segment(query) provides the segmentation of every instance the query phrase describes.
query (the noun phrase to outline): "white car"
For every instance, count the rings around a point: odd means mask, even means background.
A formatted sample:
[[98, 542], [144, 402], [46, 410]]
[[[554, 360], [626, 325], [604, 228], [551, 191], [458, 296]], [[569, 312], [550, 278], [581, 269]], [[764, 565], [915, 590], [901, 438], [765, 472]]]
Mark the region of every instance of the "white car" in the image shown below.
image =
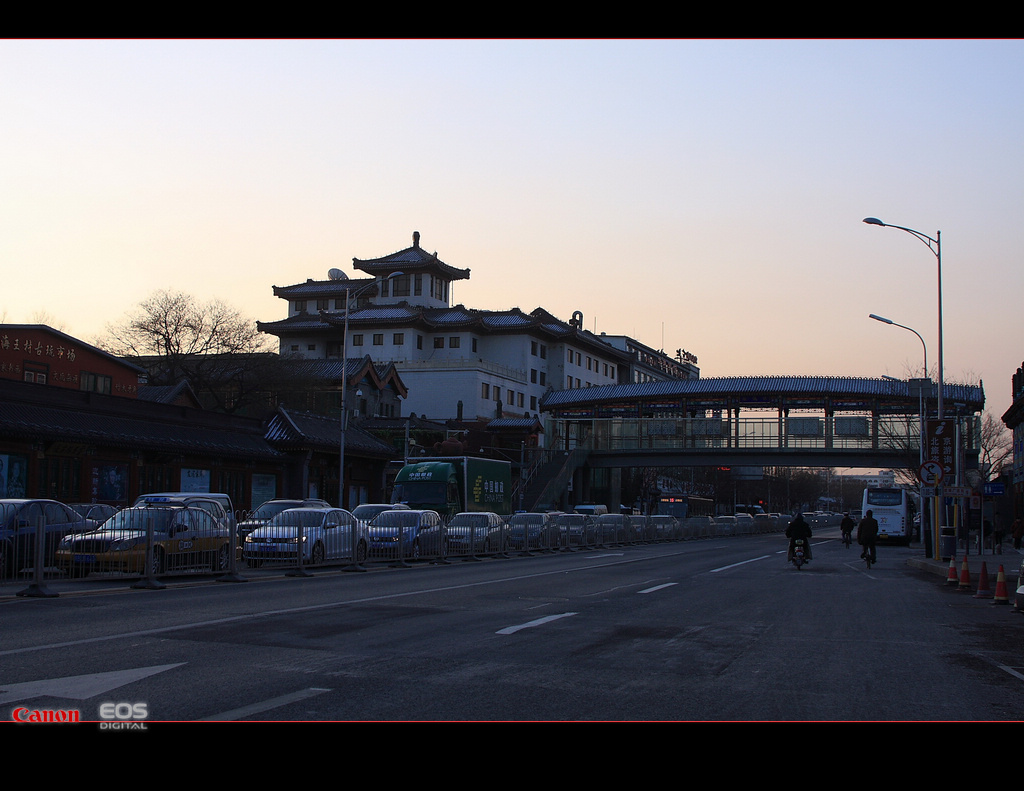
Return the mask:
[[250, 567], [256, 568], [268, 561], [285, 561], [298, 562], [300, 555], [304, 564], [320, 565], [327, 561], [349, 559], [361, 563], [367, 558], [368, 543], [365, 529], [351, 513], [344, 509], [328, 508], [289, 508], [273, 518], [265, 525], [250, 532], [243, 543], [243, 557]]

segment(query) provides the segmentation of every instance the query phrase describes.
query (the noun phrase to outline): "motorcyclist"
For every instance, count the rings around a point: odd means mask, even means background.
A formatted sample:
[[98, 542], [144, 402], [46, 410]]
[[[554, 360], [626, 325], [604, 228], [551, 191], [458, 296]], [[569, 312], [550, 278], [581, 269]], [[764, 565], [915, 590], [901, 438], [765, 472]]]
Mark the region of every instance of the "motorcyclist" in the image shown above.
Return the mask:
[[851, 535], [856, 524], [846, 511], [840, 525], [842, 534], [843, 542], [848, 545], [851, 539]]
[[794, 556], [796, 539], [804, 539], [804, 555], [805, 561], [811, 561], [811, 550], [809, 540], [812, 534], [811, 529], [800, 513], [797, 513], [796, 517], [790, 522], [786, 529], [785, 533], [786, 537], [790, 539], [788, 557], [791, 562]]

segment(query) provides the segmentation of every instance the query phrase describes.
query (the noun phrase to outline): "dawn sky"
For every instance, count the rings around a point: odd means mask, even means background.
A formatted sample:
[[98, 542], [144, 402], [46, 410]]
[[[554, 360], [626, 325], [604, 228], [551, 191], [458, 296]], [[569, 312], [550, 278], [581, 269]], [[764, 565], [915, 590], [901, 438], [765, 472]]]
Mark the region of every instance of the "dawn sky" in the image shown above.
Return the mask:
[[698, 356], [702, 377], [770, 374], [919, 376], [923, 349], [914, 334], [868, 319], [874, 312], [921, 332], [934, 368], [938, 352], [936, 259], [923, 244], [900, 230], [864, 225], [867, 216], [942, 237], [945, 380], [983, 380], [990, 412], [1000, 417], [1011, 403], [1010, 377], [1024, 359], [1021, 315], [1024, 185], [1024, 41], [1006, 40], [231, 40], [78, 41], [13, 40], [0, 43], [0, 148], [3, 152], [0, 319], [9, 323], [46, 322], [88, 342], [156, 289], [177, 288], [203, 300], [218, 297], [257, 321], [283, 319], [286, 305], [271, 288], [325, 277], [332, 266], [352, 275], [351, 258], [374, 258], [409, 246], [417, 230], [423, 247], [473, 276], [454, 285], [454, 302], [490, 310], [543, 307], [565, 321], [581, 310], [587, 330], [630, 335], [673, 355], [679, 347]]

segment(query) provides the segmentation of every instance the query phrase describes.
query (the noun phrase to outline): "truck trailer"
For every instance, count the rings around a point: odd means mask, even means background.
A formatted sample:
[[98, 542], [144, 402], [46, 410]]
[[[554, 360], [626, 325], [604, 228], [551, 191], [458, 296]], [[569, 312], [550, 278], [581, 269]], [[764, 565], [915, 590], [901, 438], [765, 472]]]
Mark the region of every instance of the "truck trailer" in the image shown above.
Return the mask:
[[427, 457], [408, 462], [397, 474], [391, 500], [392, 504], [404, 504], [411, 509], [436, 511], [446, 521], [459, 512], [492, 512], [505, 516], [511, 513], [511, 463], [507, 461], [473, 457]]

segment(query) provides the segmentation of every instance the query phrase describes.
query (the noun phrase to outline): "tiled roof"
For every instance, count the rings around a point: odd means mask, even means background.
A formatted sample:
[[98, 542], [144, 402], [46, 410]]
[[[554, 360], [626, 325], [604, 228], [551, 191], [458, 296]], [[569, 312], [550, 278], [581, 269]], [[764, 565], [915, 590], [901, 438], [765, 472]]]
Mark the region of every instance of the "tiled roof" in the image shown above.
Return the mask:
[[450, 266], [439, 259], [436, 253], [428, 253], [419, 246], [419, 232], [413, 232], [413, 246], [378, 258], [370, 259], [353, 258], [353, 267], [363, 271], [385, 274], [400, 271], [406, 274], [418, 271], [437, 271], [451, 280], [468, 279], [470, 275], [470, 269], [460, 269]]
[[[273, 295], [284, 298], [340, 298], [344, 298], [346, 291], [353, 291], [373, 284], [376, 279], [371, 277], [320, 281], [309, 279], [306, 282], [283, 287], [273, 286]], [[367, 289], [367, 293], [372, 293], [374, 289]]]
[[[337, 452], [340, 444], [340, 420], [319, 414], [289, 410], [282, 407], [273, 415], [268, 423], [265, 436], [267, 442], [282, 449], [301, 447]], [[383, 458], [392, 458], [397, 450], [350, 422], [346, 429], [345, 436], [346, 453], [350, 452]]]

